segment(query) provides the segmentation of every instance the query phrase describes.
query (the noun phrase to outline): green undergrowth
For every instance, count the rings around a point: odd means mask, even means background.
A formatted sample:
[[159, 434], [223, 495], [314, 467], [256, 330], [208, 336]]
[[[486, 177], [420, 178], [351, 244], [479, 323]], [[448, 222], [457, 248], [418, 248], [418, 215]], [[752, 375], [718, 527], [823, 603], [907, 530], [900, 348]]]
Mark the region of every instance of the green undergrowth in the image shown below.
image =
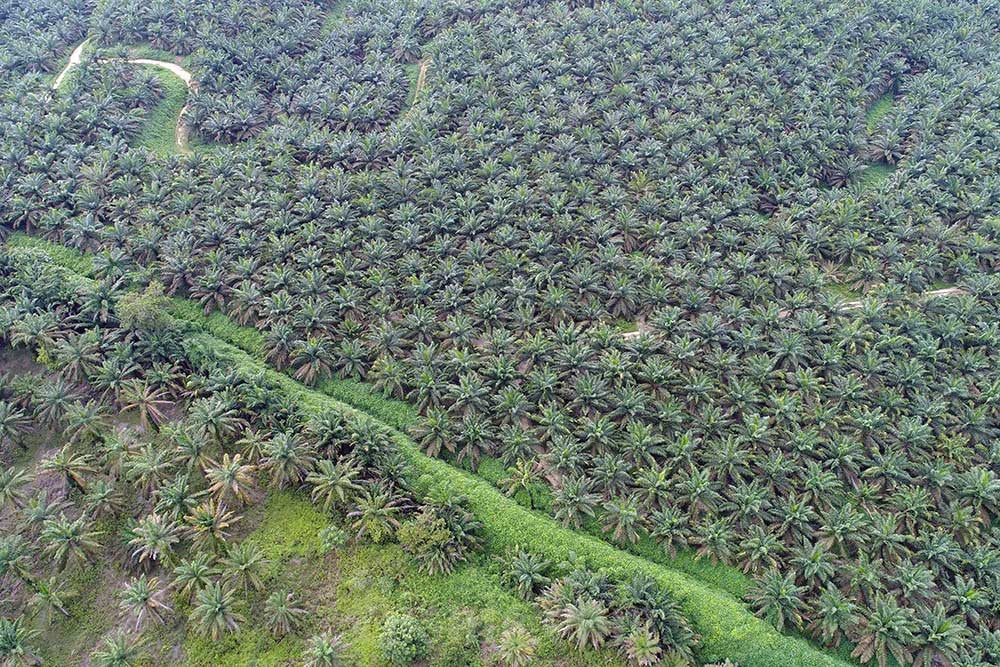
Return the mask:
[[405, 108], [409, 108], [414, 104], [417, 95], [419, 91], [417, 89], [419, 78], [420, 64], [418, 63], [404, 65], [406, 71], [408, 83], [408, 93]]
[[892, 110], [894, 103], [894, 93], [891, 91], [884, 94], [869, 106], [865, 115], [865, 122], [866, 130], [870, 133], [874, 132], [878, 127], [881, 122]]
[[[343, 634], [348, 646], [345, 664], [383, 666], [377, 639], [384, 619], [395, 612], [417, 616], [431, 637], [430, 665], [483, 665], [482, 647], [492, 645], [506, 628], [520, 623], [539, 639], [538, 664], [592, 666], [621, 664], [612, 653], [585, 652], [564, 660], [567, 647], [540, 623], [537, 609], [501, 586], [496, 562], [487, 558], [462, 566], [450, 575], [431, 576], [421, 573], [399, 545], [350, 545], [325, 555], [318, 533], [330, 520], [301, 493], [282, 491], [272, 494], [264, 503], [262, 521], [245, 540], [260, 547], [270, 562], [263, 573], [267, 591], [294, 590], [310, 613], [305, 634], [328, 630]], [[240, 631], [217, 642], [191, 634], [183, 641], [184, 664], [190, 667], [225, 665], [232, 667], [299, 664], [305, 644], [300, 637], [279, 640], [268, 633], [254, 614]]]
[[860, 175], [858, 182], [863, 189], [873, 188], [877, 187], [887, 180], [896, 171], [897, 167], [884, 162], [870, 163]]
[[306, 412], [320, 413], [332, 410], [363, 420], [372, 420], [385, 428], [419, 479], [423, 491], [441, 485], [467, 497], [472, 511], [482, 523], [489, 552], [501, 554], [519, 545], [555, 562], [562, 561], [571, 551], [584, 558], [592, 567], [605, 569], [615, 580], [625, 580], [640, 572], [652, 577], [677, 597], [702, 638], [701, 658], [706, 662], [729, 658], [744, 667], [803, 666], [823, 667], [850, 664], [835, 656], [818, 649], [802, 638], [785, 635], [754, 615], [733, 595], [684, 572], [619, 549], [596, 537], [562, 527], [549, 517], [528, 509], [502, 494], [489, 482], [438, 459], [426, 457], [405, 434], [376, 418], [326, 394], [306, 387], [234, 345], [203, 331], [189, 334], [186, 348], [193, 360], [209, 357], [223, 361], [238, 371], [274, 384]]
[[176, 128], [181, 111], [187, 99], [187, 86], [181, 79], [165, 70], [155, 67], [149, 67], [153, 74], [160, 82], [164, 94], [161, 100], [149, 110], [139, 133], [134, 140], [135, 145], [144, 147], [161, 155], [171, 155], [185, 152], [176, 142]]

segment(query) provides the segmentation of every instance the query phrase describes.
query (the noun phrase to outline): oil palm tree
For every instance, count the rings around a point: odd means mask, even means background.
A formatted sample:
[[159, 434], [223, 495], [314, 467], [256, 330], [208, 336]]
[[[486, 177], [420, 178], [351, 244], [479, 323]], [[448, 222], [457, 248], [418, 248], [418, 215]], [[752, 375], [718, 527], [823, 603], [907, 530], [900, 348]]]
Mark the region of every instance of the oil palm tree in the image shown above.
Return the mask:
[[313, 502], [318, 502], [322, 499], [324, 512], [328, 512], [337, 503], [346, 505], [362, 487], [355, 481], [360, 473], [360, 469], [349, 460], [335, 462], [325, 459], [316, 462], [315, 469], [306, 478], [306, 482], [313, 486], [311, 494]]
[[307, 610], [299, 606], [295, 595], [290, 592], [274, 592], [267, 599], [265, 606], [266, 623], [273, 634], [279, 637], [286, 635], [294, 631], [302, 624], [304, 617], [308, 614]]
[[215, 581], [199, 591], [196, 595], [195, 605], [191, 612], [191, 618], [201, 633], [217, 641], [227, 632], [236, 632], [245, 619], [235, 608], [235, 602], [233, 592]]
[[805, 604], [802, 597], [805, 591], [794, 583], [794, 574], [790, 572], [782, 575], [776, 570], [770, 570], [762, 575], [748, 595], [748, 599], [756, 613], [767, 620], [780, 631], [788, 624], [798, 628], [802, 623], [802, 613], [805, 608]]
[[90, 560], [100, 551], [101, 546], [97, 539], [101, 535], [101, 531], [94, 531], [90, 529], [90, 524], [85, 514], [74, 520], [69, 520], [62, 512], [59, 517], [51, 518], [44, 523], [40, 537], [44, 551], [54, 559], [58, 570], [64, 570], [69, 564], [81, 564]]
[[127, 583], [120, 592], [119, 596], [121, 609], [134, 620], [134, 630], [138, 631], [150, 617], [161, 623], [165, 622], [164, 615], [171, 613], [173, 609], [162, 600], [163, 592], [159, 586], [159, 581], [157, 577], [148, 578], [143, 574]]

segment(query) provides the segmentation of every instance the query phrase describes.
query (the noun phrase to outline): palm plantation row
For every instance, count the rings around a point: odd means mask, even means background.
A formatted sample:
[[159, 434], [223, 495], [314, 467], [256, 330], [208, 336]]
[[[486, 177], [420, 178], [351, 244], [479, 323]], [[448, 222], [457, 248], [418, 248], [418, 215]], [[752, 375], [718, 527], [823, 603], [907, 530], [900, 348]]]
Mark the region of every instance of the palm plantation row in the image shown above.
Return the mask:
[[[260, 616], [268, 630], [279, 637], [302, 629], [308, 612], [293, 591], [269, 591], [264, 551], [250, 540], [233, 540], [244, 512], [270, 490], [305, 487], [322, 511], [340, 516], [355, 539], [380, 543], [398, 539], [423, 571], [435, 576], [449, 572], [481, 548], [477, 522], [456, 495], [437, 492], [416, 503], [409, 473], [386, 434], [333, 413], [307, 417], [267, 383], [252, 384], [209, 359], [183, 351], [185, 326], [162, 315], [163, 296], [122, 292], [109, 283], [66, 287], [67, 275], [35, 257], [3, 255], [2, 342], [43, 359], [50, 368], [4, 377], [0, 389], [0, 445], [5, 459], [22, 457], [31, 434], [63, 435], [64, 444], [39, 460], [35, 474], [16, 464], [0, 471], [1, 518], [6, 534], [0, 544], [0, 575], [8, 593], [3, 612], [24, 608], [43, 628], [65, 615], [74, 592], [63, 583], [66, 576], [100, 559], [121, 559], [130, 574], [118, 594], [124, 627], [91, 656], [99, 664], [121, 664], [109, 657], [146, 655], [141, 633], [187, 609], [192, 630], [215, 638], [240, 629], [249, 617]], [[510, 587], [529, 600], [537, 597], [554, 631], [582, 649], [616, 645], [625, 660], [646, 665], [668, 652], [679, 665], [692, 661], [698, 641], [675, 600], [654, 582], [638, 576], [620, 587], [579, 560], [556, 566], [521, 550], [501, 563]], [[499, 636], [498, 655], [501, 664], [523, 665], [534, 655], [538, 641], [521, 627]], [[338, 664], [348, 647], [329, 630], [310, 639], [302, 656], [308, 665]], [[20, 640], [0, 647], [5, 657], [36, 654], [26, 620], [16, 617], [9, 627]], [[348, 536], [333, 524], [322, 535], [335, 548]], [[566, 573], [551, 583], [548, 574]]]
[[[996, 387], [996, 176], [999, 73], [989, 54], [997, 20], [968, 2], [943, 6], [884, 1], [860, 8], [852, 3], [655, 3], [590, 7], [502, 5], [457, 13], [445, 6], [391, 7], [400, 20], [384, 23], [385, 3], [348, 4], [343, 19], [324, 23], [322, 6], [254, 7], [249, 30], [235, 30], [224, 10], [207, 23], [186, 3], [161, 3], [140, 12], [127, 2], [107, 2], [91, 20], [101, 39], [190, 52], [200, 86], [192, 116], [204, 138], [234, 144], [170, 160], [126, 147], [142, 118], [143, 99], [124, 71], [87, 68], [56, 101], [29, 76], [5, 95], [3, 173], [11, 194], [0, 206], [5, 224], [98, 254], [98, 276], [112, 282], [129, 271], [263, 332], [268, 361], [310, 384], [332, 376], [360, 379], [416, 406], [424, 416], [413, 432], [427, 452], [475, 469], [485, 456], [502, 460], [516, 488], [545, 486], [540, 503], [568, 526], [601, 526], [609, 539], [627, 545], [651, 536], [665, 553], [687, 553], [740, 568], [753, 579], [747, 602], [765, 618], [833, 646], [849, 638], [859, 660], [986, 665], [998, 658]], [[432, 56], [426, 89], [412, 112], [400, 117], [404, 64]], [[966, 296], [925, 302], [915, 295], [944, 284], [961, 286]], [[870, 295], [859, 309], [838, 310], [835, 286]], [[895, 165], [888, 182], [864, 188], [866, 164]], [[867, 124], [864, 110], [887, 92], [897, 98], [891, 110]], [[620, 325], [638, 320], [644, 333], [623, 338]]]

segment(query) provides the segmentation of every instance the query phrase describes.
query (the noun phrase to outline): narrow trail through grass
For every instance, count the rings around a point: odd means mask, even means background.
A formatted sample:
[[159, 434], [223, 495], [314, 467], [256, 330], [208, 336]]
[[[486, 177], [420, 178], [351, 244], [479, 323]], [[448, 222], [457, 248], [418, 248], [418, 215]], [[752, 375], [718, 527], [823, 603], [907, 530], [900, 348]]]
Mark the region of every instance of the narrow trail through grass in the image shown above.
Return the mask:
[[[519, 545], [553, 561], [561, 561], [574, 552], [593, 567], [605, 570], [615, 580], [624, 580], [642, 572], [673, 593], [703, 639], [699, 656], [705, 663], [729, 658], [744, 667], [800, 666], [805, 667], [842, 667], [852, 663], [818, 648], [802, 638], [779, 633], [774, 627], [751, 613], [736, 597], [682, 572], [619, 549], [595, 537], [563, 527], [550, 518], [526, 508], [499, 492], [488, 482], [439, 459], [427, 457], [406, 434], [378, 416], [357, 409], [318, 390], [307, 387], [262, 362], [252, 354], [215, 336], [199, 324], [183, 319], [197, 329], [186, 336], [185, 348], [192, 360], [211, 358], [226, 362], [232, 369], [277, 387], [305, 411], [316, 414], [333, 411], [382, 427], [416, 474], [418, 487], [425, 491], [442, 486], [467, 497], [473, 514], [481, 521], [489, 551], [500, 554]], [[7, 243], [14, 250], [41, 253], [68, 272], [67, 281], [92, 282], [83, 269], [89, 259], [64, 247], [48, 254], [50, 243], [15, 233]]]
[[[190, 151], [189, 142], [190, 131], [184, 120], [187, 109], [185, 102], [188, 92], [196, 89], [197, 85], [191, 73], [183, 66], [175, 62], [141, 56], [146, 51], [139, 47], [137, 57], [115, 58], [100, 58], [96, 62], [100, 63], [115, 62], [125, 62], [136, 65], [152, 67], [168, 74], [159, 76], [165, 91], [165, 98], [151, 110], [145, 126], [138, 138], [138, 144], [165, 154]], [[91, 38], [87, 38], [73, 50], [67, 64], [52, 83], [52, 89], [57, 90], [71, 71], [82, 63], [82, 55]]]

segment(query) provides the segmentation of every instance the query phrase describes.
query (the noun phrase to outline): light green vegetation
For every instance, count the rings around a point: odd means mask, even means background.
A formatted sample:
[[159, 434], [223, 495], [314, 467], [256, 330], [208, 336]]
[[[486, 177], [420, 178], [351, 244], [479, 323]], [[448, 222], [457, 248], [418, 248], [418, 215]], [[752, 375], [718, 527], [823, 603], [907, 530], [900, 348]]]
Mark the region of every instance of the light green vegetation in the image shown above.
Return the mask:
[[405, 108], [409, 108], [414, 104], [417, 95], [420, 78], [420, 71], [421, 67], [420, 63], [415, 63], [404, 65], [407, 75], [409, 90], [406, 103]]
[[[382, 665], [377, 639], [383, 620], [394, 612], [407, 612], [421, 619], [432, 638], [431, 665], [482, 665], [481, 647], [492, 643], [510, 624], [519, 623], [540, 639], [538, 664], [607, 665], [621, 664], [612, 654], [584, 653], [562, 662], [567, 647], [540, 624], [537, 610], [500, 585], [497, 567], [490, 561], [474, 562], [447, 576], [422, 575], [398, 545], [352, 545], [325, 556], [318, 533], [330, 522], [304, 495], [286, 491], [270, 495], [263, 510], [263, 520], [246, 539], [262, 548], [270, 562], [264, 573], [268, 590], [293, 590], [300, 594], [310, 613], [309, 626], [314, 632], [328, 627], [343, 633], [350, 646], [346, 660], [352, 665]], [[242, 631], [216, 642], [190, 635], [184, 642], [185, 664], [191, 667], [284, 665], [299, 658], [304, 644], [298, 639], [276, 640], [252, 618]]]
[[862, 188], [866, 189], [878, 187], [896, 171], [897, 167], [883, 162], [869, 164], [859, 178], [859, 183]]
[[844, 300], [855, 300], [861, 298], [863, 294], [855, 290], [848, 283], [832, 283], [827, 286], [829, 292]]
[[333, 29], [338, 24], [339, 24], [346, 14], [347, 7], [349, 0], [329, 0], [327, 12], [322, 27], [322, 32], [326, 33]]
[[892, 91], [886, 93], [879, 98], [868, 108], [865, 118], [866, 129], [870, 133], [874, 132], [878, 127], [880, 123], [888, 114], [892, 110], [894, 103], [894, 96]]
[[149, 68], [160, 82], [164, 94], [161, 100], [149, 110], [140, 132], [135, 139], [136, 145], [142, 146], [162, 155], [178, 154], [185, 151], [177, 144], [176, 129], [180, 113], [187, 99], [187, 86], [182, 80], [167, 71], [152, 67]]

